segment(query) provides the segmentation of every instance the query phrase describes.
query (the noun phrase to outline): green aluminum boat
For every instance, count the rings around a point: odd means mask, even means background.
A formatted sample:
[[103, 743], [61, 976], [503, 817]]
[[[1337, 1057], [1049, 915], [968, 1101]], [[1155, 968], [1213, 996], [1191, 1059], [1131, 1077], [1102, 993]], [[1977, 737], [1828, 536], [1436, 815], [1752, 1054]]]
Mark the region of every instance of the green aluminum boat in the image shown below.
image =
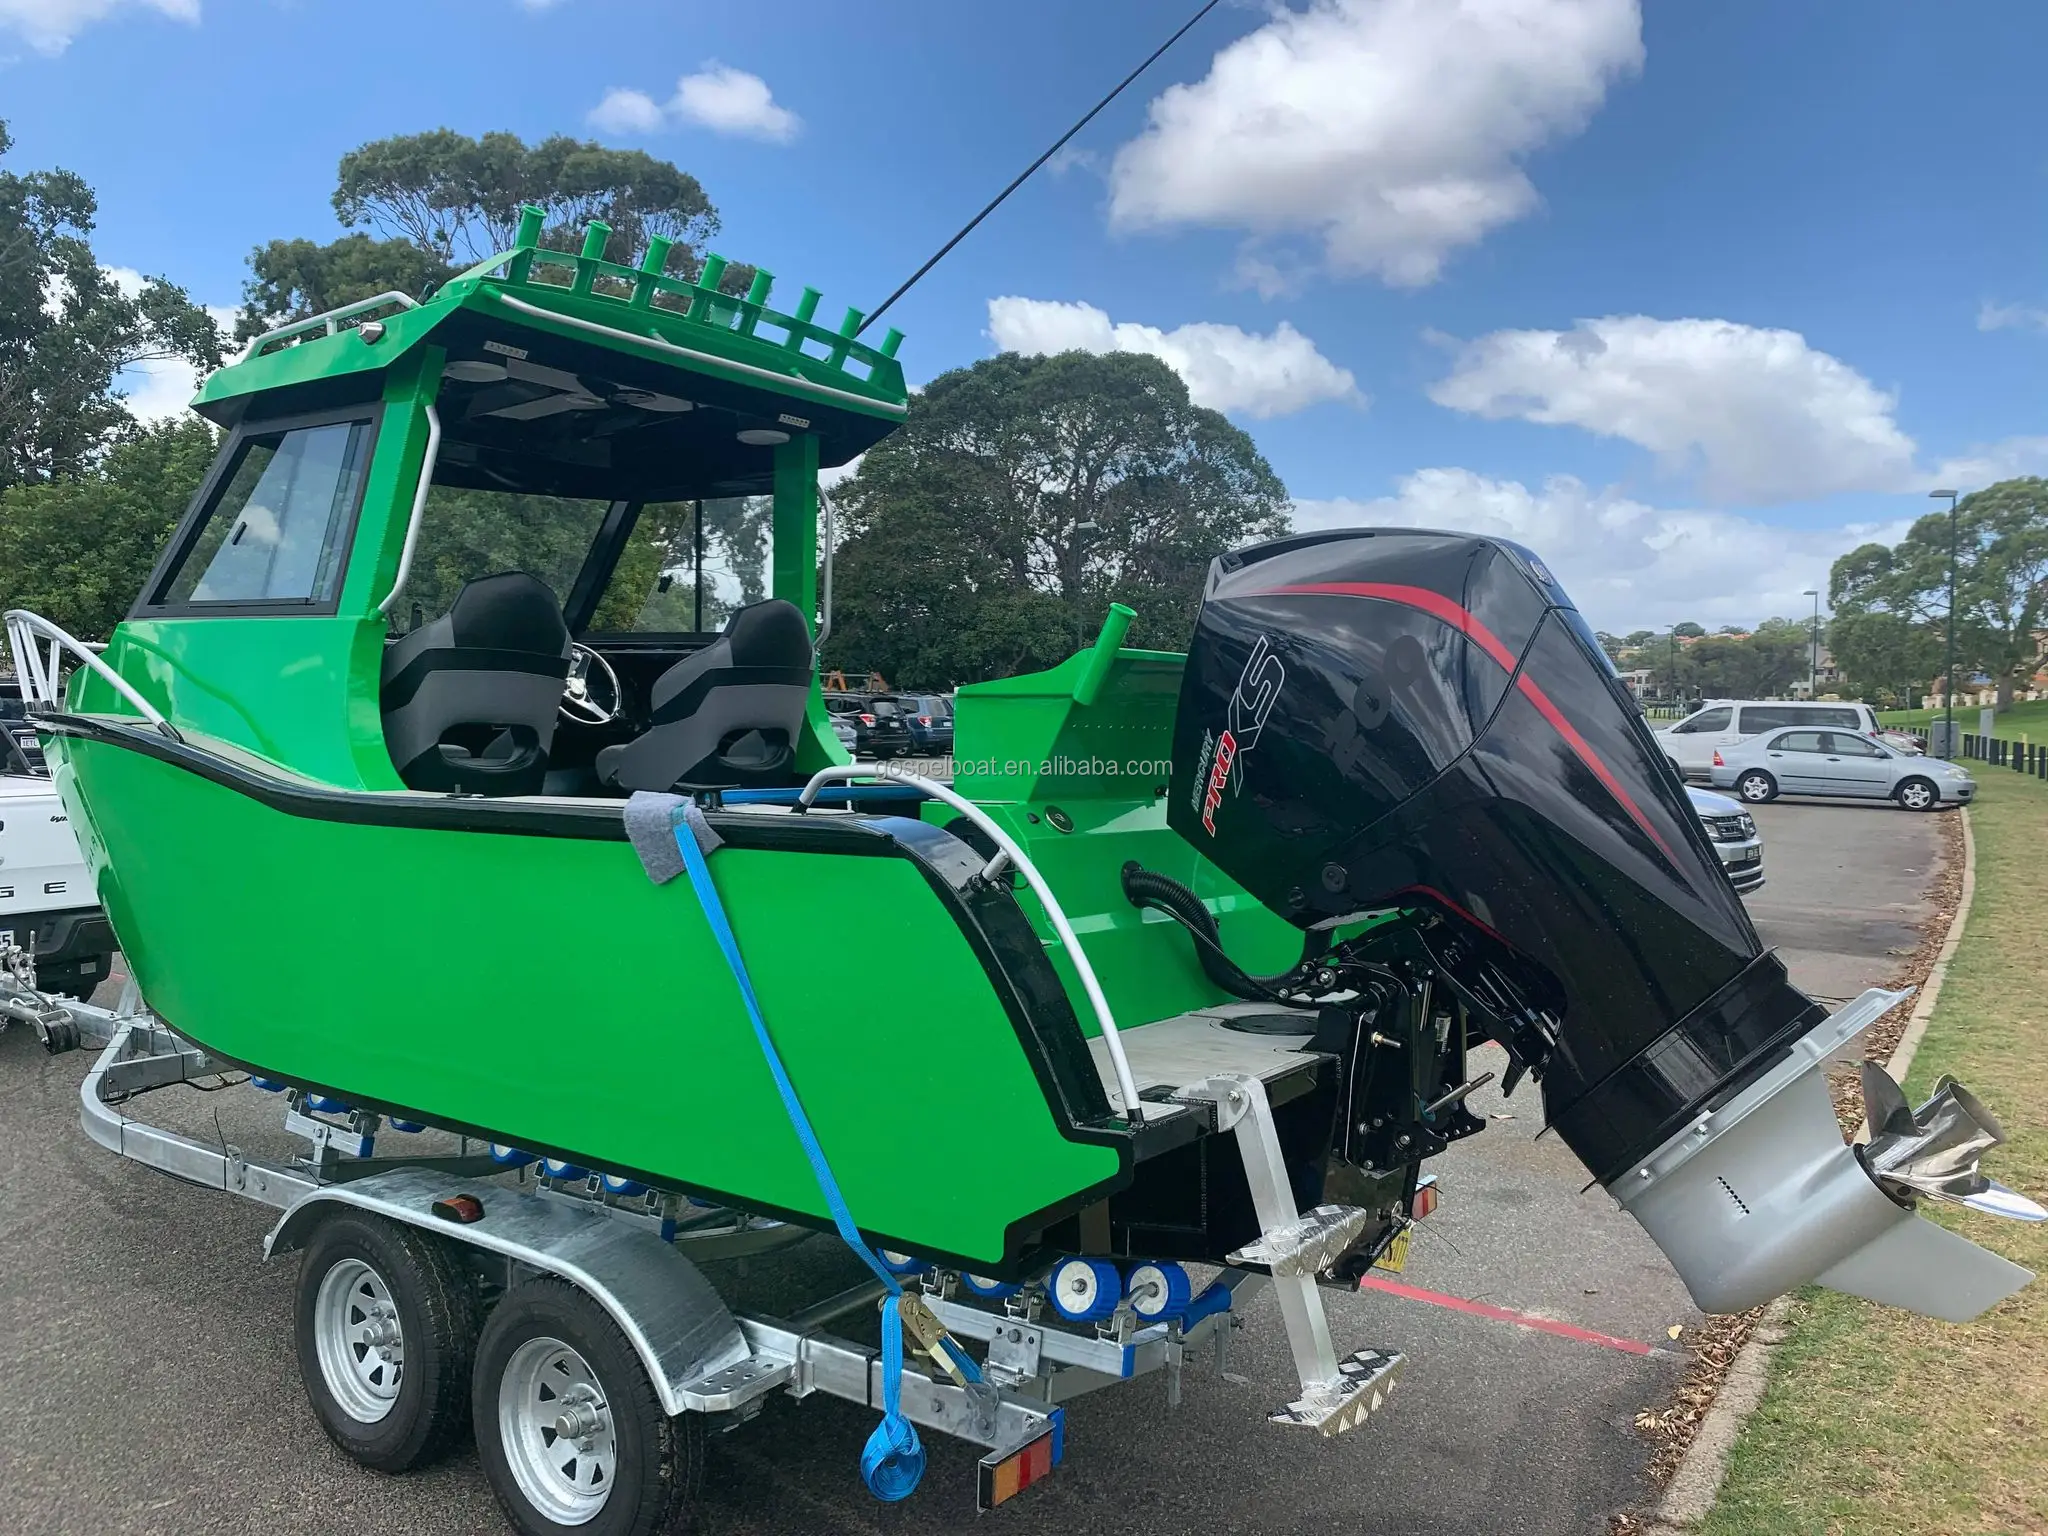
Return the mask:
[[[547, 248], [529, 209], [515, 246], [420, 301], [393, 293], [268, 333], [207, 380], [195, 407], [227, 431], [217, 463], [103, 656], [28, 613], [8, 615], [15, 656], [98, 894], [166, 1047], [244, 1067], [306, 1114], [374, 1116], [473, 1136], [581, 1188], [692, 1200], [825, 1231], [838, 1224], [943, 1292], [1087, 1331], [1117, 1316], [1177, 1326], [1230, 1301], [1224, 1280], [1198, 1291], [1187, 1264], [1274, 1283], [1303, 1391], [1275, 1417], [1335, 1432], [1379, 1406], [1399, 1356], [1333, 1349], [1316, 1285], [1357, 1282], [1434, 1199], [1422, 1163], [1486, 1124], [1464, 1108], [1490, 1041], [1506, 1085], [1539, 1084], [1545, 1120], [1665, 1249], [1703, 1308], [1733, 1312], [1812, 1280], [1949, 1318], [1972, 1317], [2030, 1276], [1911, 1211], [1917, 1193], [2039, 1214], [1975, 1172], [1997, 1125], [1957, 1088], [1916, 1112], [1879, 1094], [1868, 1148], [1842, 1144], [1819, 1065], [1899, 997], [1876, 992], [1831, 1016], [1798, 991], [1759, 939], [1678, 781], [1568, 596], [1534, 553], [1490, 538], [1395, 529], [1306, 534], [1217, 559], [1186, 655], [1124, 648], [1129, 609], [1059, 668], [959, 689], [949, 781], [848, 763], [819, 692], [820, 475], [884, 439], [910, 409], [894, 332], [867, 346], [857, 310], [825, 328], [814, 289], [779, 312], [765, 271], [734, 295], [715, 255], [694, 282], [671, 277], [658, 239], [635, 268], [607, 261], [601, 224], [574, 253]], [[735, 607], [704, 574], [706, 511], [740, 496], [773, 499], [770, 595]], [[679, 1378], [677, 1404], [731, 1400]], [[433, 1223], [393, 1196], [387, 1218]]]

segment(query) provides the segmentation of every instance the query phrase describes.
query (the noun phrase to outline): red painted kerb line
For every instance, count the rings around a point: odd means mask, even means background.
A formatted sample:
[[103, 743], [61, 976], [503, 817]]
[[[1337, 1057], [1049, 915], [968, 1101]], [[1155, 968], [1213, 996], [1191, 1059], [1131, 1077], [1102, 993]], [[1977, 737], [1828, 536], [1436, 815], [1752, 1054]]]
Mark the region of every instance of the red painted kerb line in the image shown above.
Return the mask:
[[1424, 1302], [1467, 1314], [1504, 1322], [1645, 1357], [1653, 1352], [1652, 1345], [1579, 1328], [1575, 1326], [1506, 1308], [1423, 1289], [1369, 1274], [1360, 1281], [1360, 1289], [1378, 1291], [1404, 1299]]
[[[1429, 589], [1400, 584], [1351, 582], [1289, 584], [1247, 595], [1256, 596], [1295, 595], [1333, 595], [1371, 598], [1398, 603], [1427, 613], [1465, 634], [1513, 677], [1517, 658], [1480, 620], [1461, 605]], [[1517, 687], [1674, 867], [1678, 865], [1671, 848], [1600, 757], [1526, 671], [1517, 678]]]

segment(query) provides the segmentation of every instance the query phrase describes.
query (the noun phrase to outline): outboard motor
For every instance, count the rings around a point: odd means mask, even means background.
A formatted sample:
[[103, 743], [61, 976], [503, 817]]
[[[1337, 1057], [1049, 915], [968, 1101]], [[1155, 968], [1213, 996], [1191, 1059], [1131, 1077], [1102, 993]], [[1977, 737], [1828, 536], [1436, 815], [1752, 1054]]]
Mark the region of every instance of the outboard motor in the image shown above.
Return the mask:
[[[1382, 974], [1413, 993], [1423, 975], [1472, 1036], [1494, 1037], [1510, 1052], [1509, 1088], [1526, 1072], [1540, 1081], [1547, 1122], [1661, 1245], [1706, 1311], [1738, 1311], [1812, 1279], [1937, 1315], [1967, 1318], [2026, 1283], [2029, 1273], [1911, 1214], [1912, 1183], [1843, 1144], [1821, 1073], [1826, 1057], [1900, 998], [1878, 993], [1832, 1017], [1790, 983], [1783, 964], [1764, 947], [1693, 813], [1680, 780], [1570, 599], [1538, 557], [1512, 543], [1452, 533], [1356, 529], [1300, 536], [1225, 555], [1213, 563], [1186, 666], [1175, 729], [1169, 820], [1179, 833], [1272, 909], [1312, 934], [1349, 932], [1369, 914], [1402, 913], [1331, 953], [1348, 986]], [[1904, 1159], [1913, 1118], [1888, 1102], [1875, 1120]], [[1968, 1184], [1982, 1140], [1952, 1134], [1945, 1146], [1969, 1149]]]

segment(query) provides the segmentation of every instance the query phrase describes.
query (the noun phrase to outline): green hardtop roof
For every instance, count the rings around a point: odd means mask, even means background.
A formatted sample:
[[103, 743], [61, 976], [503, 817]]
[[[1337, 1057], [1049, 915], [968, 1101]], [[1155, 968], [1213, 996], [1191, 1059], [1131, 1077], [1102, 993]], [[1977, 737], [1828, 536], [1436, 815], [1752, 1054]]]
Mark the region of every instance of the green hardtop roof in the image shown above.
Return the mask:
[[696, 283], [663, 274], [672, 243], [655, 237], [637, 268], [602, 260], [609, 229], [593, 222], [579, 254], [540, 247], [540, 210], [527, 209], [515, 247], [456, 276], [424, 303], [393, 292], [279, 328], [254, 339], [237, 359], [206, 378], [193, 407], [220, 424], [275, 412], [257, 398], [282, 393], [293, 408], [308, 400], [373, 394], [369, 378], [429, 344], [474, 368], [545, 354], [551, 367], [598, 371], [654, 400], [713, 401], [762, 422], [818, 433], [823, 464], [843, 462], [891, 431], [905, 415], [908, 397], [896, 351], [903, 337], [891, 328], [877, 347], [853, 339], [863, 317], [850, 307], [835, 331], [814, 322], [820, 294], [806, 287], [791, 315], [768, 306], [772, 275], [757, 271], [745, 297], [718, 292], [728, 262], [712, 254]]

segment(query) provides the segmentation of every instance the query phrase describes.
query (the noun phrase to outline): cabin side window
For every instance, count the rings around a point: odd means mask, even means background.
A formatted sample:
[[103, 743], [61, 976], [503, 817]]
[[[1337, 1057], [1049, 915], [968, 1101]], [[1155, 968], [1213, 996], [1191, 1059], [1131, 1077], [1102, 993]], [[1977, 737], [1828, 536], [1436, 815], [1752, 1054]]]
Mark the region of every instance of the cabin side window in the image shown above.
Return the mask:
[[258, 604], [330, 604], [338, 594], [345, 562], [347, 536], [367, 466], [370, 429], [366, 421], [318, 424], [244, 439], [196, 532], [154, 596], [157, 605]]

